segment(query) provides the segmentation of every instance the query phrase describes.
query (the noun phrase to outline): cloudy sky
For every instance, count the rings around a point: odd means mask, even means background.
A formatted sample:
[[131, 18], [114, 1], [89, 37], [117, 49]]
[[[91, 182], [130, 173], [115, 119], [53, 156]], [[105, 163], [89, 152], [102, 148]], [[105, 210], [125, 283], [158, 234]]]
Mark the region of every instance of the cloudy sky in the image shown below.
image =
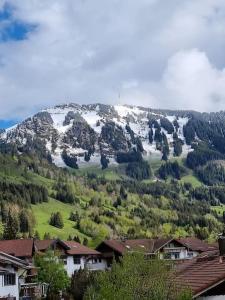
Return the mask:
[[9, 120], [24, 118], [40, 109], [60, 103], [72, 102], [85, 103], [101, 102], [106, 103], [124, 103], [163, 108], [193, 109], [203, 111], [212, 111], [225, 109], [225, 0], [217, 0], [100, 0], [0, 0], [0, 119]]

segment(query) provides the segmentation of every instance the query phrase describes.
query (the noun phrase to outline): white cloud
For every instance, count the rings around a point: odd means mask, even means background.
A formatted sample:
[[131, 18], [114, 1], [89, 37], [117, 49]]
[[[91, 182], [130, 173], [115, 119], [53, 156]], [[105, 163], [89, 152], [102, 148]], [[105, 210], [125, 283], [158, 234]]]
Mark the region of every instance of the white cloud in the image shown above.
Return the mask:
[[186, 109], [191, 107], [197, 110], [204, 111], [211, 111], [224, 109], [225, 101], [225, 70], [217, 70], [209, 61], [205, 53], [194, 49], [194, 50], [178, 52], [171, 58], [169, 60], [167, 68], [163, 76], [162, 85], [165, 90], [170, 96], [170, 100], [174, 99], [171, 106], [175, 108], [179, 106]]
[[135, 104], [169, 108], [209, 110], [225, 109], [224, 73], [225, 59], [223, 52], [225, 45], [225, 0], [185, 0], [181, 1], [173, 0], [166, 2], [162, 0], [133, 0], [125, 1], [113, 0], [109, 2], [86, 0], [22, 0], [0, 0], [0, 8], [5, 2], [15, 6], [14, 18], [19, 20], [37, 25], [36, 30], [29, 35], [27, 40], [0, 44], [0, 118], [24, 117], [43, 107], [70, 101], [85, 103], [98, 101], [112, 103], [119, 101], [117, 94], [121, 94], [120, 101]]

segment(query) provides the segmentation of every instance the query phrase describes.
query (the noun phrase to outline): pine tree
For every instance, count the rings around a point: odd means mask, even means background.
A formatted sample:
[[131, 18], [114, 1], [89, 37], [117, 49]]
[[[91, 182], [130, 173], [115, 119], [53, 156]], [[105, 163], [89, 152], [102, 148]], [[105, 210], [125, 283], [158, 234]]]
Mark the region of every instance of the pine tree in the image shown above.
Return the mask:
[[38, 231], [36, 230], [33, 237], [35, 238], [33, 239], [40, 240], [40, 235]]
[[44, 236], [44, 240], [52, 239], [51, 238], [50, 233], [45, 233]]
[[22, 233], [26, 233], [29, 232], [30, 228], [29, 223], [29, 219], [26, 212], [23, 210], [22, 210], [19, 215], [20, 230]]
[[8, 215], [8, 210], [4, 204], [5, 203], [1, 202], [1, 217], [2, 223], [5, 223], [7, 219]]
[[109, 161], [105, 155], [103, 154], [101, 154], [101, 158], [100, 162], [101, 160], [102, 169], [104, 169], [108, 168]]
[[122, 199], [127, 199], [127, 193], [123, 185], [121, 185], [120, 190], [120, 195]]
[[4, 228], [3, 237], [5, 240], [16, 239], [19, 231], [19, 222], [18, 217], [15, 212], [13, 215], [10, 209], [9, 211], [5, 226]]
[[69, 235], [67, 240], [70, 241], [72, 241], [73, 240], [71, 235]]
[[88, 245], [88, 239], [85, 237], [83, 240], [83, 245], [86, 246]]
[[74, 239], [72, 239], [76, 242], [81, 243], [81, 241], [79, 237], [80, 236], [74, 236]]
[[55, 227], [59, 228], [63, 228], [64, 226], [63, 220], [62, 216], [60, 212], [55, 212], [57, 213], [52, 213], [51, 218], [50, 216], [49, 224]]

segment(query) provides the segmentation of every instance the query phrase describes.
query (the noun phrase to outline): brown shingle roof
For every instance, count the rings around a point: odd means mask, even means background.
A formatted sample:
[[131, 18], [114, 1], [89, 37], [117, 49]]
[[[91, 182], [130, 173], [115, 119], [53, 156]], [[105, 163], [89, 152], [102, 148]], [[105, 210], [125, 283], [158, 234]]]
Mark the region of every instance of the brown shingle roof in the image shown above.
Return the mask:
[[4, 252], [10, 255], [18, 257], [32, 257], [34, 246], [33, 239], [20, 239], [16, 240], [6, 240], [0, 241], [0, 251]]
[[57, 243], [61, 244], [59, 245], [64, 248], [66, 254], [71, 255], [99, 255], [101, 254], [97, 251], [89, 248], [74, 241], [70, 241], [52, 240], [38, 240], [36, 241], [35, 242], [35, 246], [37, 251], [44, 251], [48, 249], [52, 246], [57, 244]]
[[157, 239], [145, 239], [125, 240], [105, 240], [103, 243], [105, 244], [122, 255], [123, 254], [127, 251], [140, 251], [146, 253], [154, 253], [159, 250], [165, 245], [169, 242], [173, 240], [174, 239], [168, 238], [162, 238]]
[[191, 260], [188, 260], [182, 263], [177, 265], [177, 271], [176, 282], [181, 286], [188, 286], [192, 291], [194, 296], [199, 296], [199, 295], [225, 280], [225, 260], [221, 264], [219, 261], [219, 256], [215, 256], [212, 252], [210, 255], [205, 255], [200, 258], [196, 258]]
[[49, 249], [51, 246], [55, 241], [56, 240], [49, 239], [47, 240], [36, 240], [34, 241], [35, 247], [37, 251], [43, 251]]
[[100, 252], [97, 251], [80, 244], [74, 241], [63, 241], [65, 245], [66, 245], [71, 249], [67, 250], [66, 249], [66, 253], [70, 255], [100, 255]]
[[[111, 248], [115, 251], [119, 253], [119, 254], [123, 254], [126, 250], [126, 247], [125, 246], [121, 241], [117, 240], [106, 240], [102, 242]], [[99, 247], [98, 245], [97, 249]]]
[[193, 237], [189, 237], [185, 238], [180, 238], [178, 241], [183, 244], [190, 249], [190, 250], [195, 251], [203, 252], [212, 250], [216, 249], [216, 246], [212, 245], [210, 245], [207, 243], [197, 238]]

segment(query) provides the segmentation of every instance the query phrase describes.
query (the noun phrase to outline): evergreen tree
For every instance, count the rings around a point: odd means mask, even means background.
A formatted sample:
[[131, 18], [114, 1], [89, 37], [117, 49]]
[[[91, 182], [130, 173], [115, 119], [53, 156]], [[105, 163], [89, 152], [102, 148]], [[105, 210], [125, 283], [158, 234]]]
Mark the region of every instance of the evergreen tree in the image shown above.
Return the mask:
[[149, 133], [149, 143], [152, 144], [153, 142], [153, 136], [154, 138], [153, 130], [154, 129], [150, 128]]
[[17, 214], [14, 212], [13, 214], [11, 210], [9, 210], [7, 218], [5, 225], [3, 234], [3, 238], [6, 240], [16, 239], [19, 231], [19, 222]]
[[76, 242], [81, 243], [80, 237], [78, 236], [74, 236], [74, 239], [72, 239]]
[[22, 210], [19, 215], [20, 229], [21, 232], [24, 233], [25, 233], [30, 231], [29, 220], [28, 215], [25, 210]]
[[182, 147], [183, 143], [182, 140], [181, 140], [177, 138], [176, 140], [175, 138], [173, 145], [174, 143], [174, 156], [180, 156], [182, 153]]
[[120, 195], [122, 199], [127, 199], [127, 193], [123, 185], [121, 185], [120, 188]]
[[44, 235], [43, 239], [46, 240], [52, 239], [51, 238], [51, 237], [50, 233], [44, 233]]
[[2, 223], [5, 223], [7, 220], [8, 214], [8, 210], [4, 204], [5, 203], [1, 202], [1, 217]]
[[83, 245], [86, 246], [88, 245], [88, 239], [85, 237], [83, 240]]
[[36, 230], [34, 234], [34, 239], [39, 240], [40, 240], [40, 235], [38, 231]]
[[101, 161], [102, 169], [104, 169], [108, 168], [109, 161], [105, 155], [103, 154], [101, 154]]
[[63, 220], [62, 216], [60, 212], [55, 212], [57, 213], [52, 213], [49, 221], [49, 224], [55, 227], [59, 228], [63, 228], [64, 226]]

